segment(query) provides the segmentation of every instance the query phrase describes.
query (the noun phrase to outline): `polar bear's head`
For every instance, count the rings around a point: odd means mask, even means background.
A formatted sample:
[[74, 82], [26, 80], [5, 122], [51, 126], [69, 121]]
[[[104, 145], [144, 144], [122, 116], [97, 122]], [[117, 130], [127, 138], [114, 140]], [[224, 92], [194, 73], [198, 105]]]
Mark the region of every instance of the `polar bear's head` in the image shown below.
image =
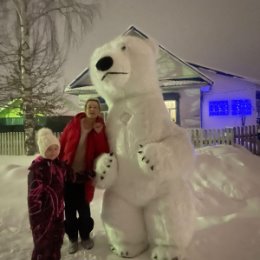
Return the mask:
[[158, 50], [158, 46], [152, 41], [148, 39], [143, 39], [131, 36], [121, 36], [108, 43], [96, 49], [93, 54], [90, 61], [90, 73], [91, 79], [98, 93], [109, 103], [113, 103], [120, 99], [124, 99], [139, 96], [145, 95], [145, 94], [160, 90], [157, 78], [156, 59]]

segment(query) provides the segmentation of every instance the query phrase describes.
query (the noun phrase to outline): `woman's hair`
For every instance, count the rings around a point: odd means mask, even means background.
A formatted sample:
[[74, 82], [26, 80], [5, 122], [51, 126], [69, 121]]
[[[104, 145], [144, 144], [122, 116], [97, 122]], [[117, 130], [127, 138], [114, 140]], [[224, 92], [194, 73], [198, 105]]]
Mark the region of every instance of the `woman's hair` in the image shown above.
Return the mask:
[[97, 103], [100, 111], [101, 111], [101, 106], [99, 100], [96, 98], [90, 98], [88, 99], [87, 99], [85, 103], [84, 110], [86, 110], [88, 102], [93, 101]]

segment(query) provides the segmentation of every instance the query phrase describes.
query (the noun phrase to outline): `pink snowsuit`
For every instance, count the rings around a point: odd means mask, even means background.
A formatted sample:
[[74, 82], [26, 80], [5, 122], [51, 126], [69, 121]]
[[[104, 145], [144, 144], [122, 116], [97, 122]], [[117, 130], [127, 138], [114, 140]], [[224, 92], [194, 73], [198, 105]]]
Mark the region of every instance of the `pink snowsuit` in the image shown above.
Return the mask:
[[29, 168], [28, 181], [28, 197], [29, 219], [33, 237], [34, 247], [31, 260], [61, 260], [60, 252], [63, 241], [64, 233], [64, 181], [66, 173], [66, 166], [59, 159], [52, 160], [46, 159], [39, 156], [34, 160]]

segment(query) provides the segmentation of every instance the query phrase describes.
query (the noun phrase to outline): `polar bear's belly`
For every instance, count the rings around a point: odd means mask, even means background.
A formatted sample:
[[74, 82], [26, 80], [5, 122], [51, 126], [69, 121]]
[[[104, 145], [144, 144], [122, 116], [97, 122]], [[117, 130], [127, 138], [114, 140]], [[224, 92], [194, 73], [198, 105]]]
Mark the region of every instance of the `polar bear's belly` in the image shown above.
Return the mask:
[[118, 156], [118, 176], [116, 181], [112, 188], [112, 190], [120, 196], [124, 198], [124, 200], [128, 201], [132, 204], [138, 206], [143, 206], [148, 204], [152, 200], [157, 197], [160, 192], [158, 189], [158, 184], [152, 176], [148, 176], [143, 173], [140, 169], [138, 165], [132, 161], [124, 157], [125, 158]]
[[125, 200], [130, 201], [134, 204], [137, 204], [141, 206], [146, 204], [156, 196], [158, 196], [157, 190], [158, 184], [155, 179], [151, 178], [151, 176], [146, 176], [141, 170], [138, 164], [137, 157], [138, 148], [144, 137], [142, 134], [138, 135], [138, 131], [133, 131], [131, 124], [112, 124], [112, 129], [108, 126], [108, 133], [111, 150], [116, 155], [118, 162], [118, 176], [117, 180], [115, 184], [112, 188], [115, 192], [120, 194]]

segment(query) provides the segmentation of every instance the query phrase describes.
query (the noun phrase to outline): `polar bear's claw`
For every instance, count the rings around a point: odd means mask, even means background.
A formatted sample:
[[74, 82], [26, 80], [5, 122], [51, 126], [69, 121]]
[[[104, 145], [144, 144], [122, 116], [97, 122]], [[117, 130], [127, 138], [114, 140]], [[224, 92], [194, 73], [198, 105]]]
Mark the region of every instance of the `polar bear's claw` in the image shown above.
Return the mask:
[[[140, 144], [139, 147], [139, 149], [137, 153], [138, 155], [138, 161], [140, 166], [144, 171], [146, 173], [153, 172], [155, 169], [155, 163], [153, 163], [154, 159], [150, 158], [153, 157], [151, 152], [153, 152], [152, 151], [149, 146], [149, 145], [144, 146]], [[149, 149], [150, 151], [148, 151]]]
[[111, 152], [110, 154], [106, 153], [107, 154], [103, 154], [97, 159], [95, 168], [96, 176], [96, 180], [95, 178], [96, 185], [100, 188], [107, 188], [112, 185], [113, 182], [117, 173], [117, 160], [115, 156]]
[[140, 254], [147, 249], [147, 244], [143, 243], [134, 245], [133, 244], [125, 243], [124, 244], [116, 245], [110, 245], [110, 247], [111, 251], [121, 257], [128, 258], [132, 258]]
[[156, 246], [152, 251], [151, 259], [152, 258], [154, 260], [185, 260], [180, 255], [179, 249], [178, 251], [177, 248], [170, 246]]

